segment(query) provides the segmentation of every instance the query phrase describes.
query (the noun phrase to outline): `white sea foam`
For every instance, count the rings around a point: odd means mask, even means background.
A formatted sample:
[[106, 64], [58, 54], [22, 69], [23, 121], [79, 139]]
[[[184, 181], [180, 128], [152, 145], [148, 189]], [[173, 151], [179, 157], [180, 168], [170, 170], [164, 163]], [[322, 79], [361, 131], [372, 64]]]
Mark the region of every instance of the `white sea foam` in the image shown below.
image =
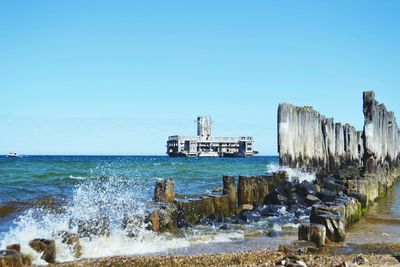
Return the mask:
[[310, 182], [314, 181], [316, 177], [314, 172], [306, 172], [299, 169], [295, 169], [283, 166], [279, 166], [278, 164], [268, 164], [267, 167], [267, 171], [270, 172], [285, 171], [288, 175], [290, 180], [299, 179], [300, 183], [301, 182], [305, 180]]
[[69, 178], [72, 179], [79, 180], [83, 180], [86, 178], [81, 176], [76, 176], [70, 175]]
[[[15, 227], [3, 235], [0, 239], [0, 248], [12, 243], [21, 243], [21, 251], [32, 256], [34, 264], [46, 264], [40, 259], [41, 255], [29, 247], [29, 243], [32, 239], [39, 238], [53, 239], [56, 243], [56, 261], [62, 262], [75, 260], [72, 249], [67, 245], [63, 243], [59, 233], [64, 230], [73, 233], [77, 233], [77, 226], [70, 223], [77, 220], [87, 220], [104, 217], [109, 218], [110, 236], [100, 236], [89, 238], [81, 238], [82, 253], [81, 258], [92, 258], [121, 255], [137, 255], [153, 253], [161, 253], [172, 249], [176, 249], [197, 244], [206, 244], [212, 242], [225, 242], [242, 238], [244, 233], [232, 231], [219, 231], [210, 226], [207, 231], [196, 227], [186, 232], [182, 238], [168, 234], [157, 234], [146, 229], [146, 225], [142, 220], [146, 213], [148, 200], [143, 197], [145, 188], [140, 179], [126, 179], [115, 177], [104, 178], [94, 177], [85, 180], [75, 188], [71, 201], [64, 206], [65, 211], [61, 214], [51, 213], [45, 210], [36, 208], [27, 211], [15, 221]], [[137, 221], [134, 237], [128, 237], [128, 231], [122, 228], [123, 221], [126, 216]]]

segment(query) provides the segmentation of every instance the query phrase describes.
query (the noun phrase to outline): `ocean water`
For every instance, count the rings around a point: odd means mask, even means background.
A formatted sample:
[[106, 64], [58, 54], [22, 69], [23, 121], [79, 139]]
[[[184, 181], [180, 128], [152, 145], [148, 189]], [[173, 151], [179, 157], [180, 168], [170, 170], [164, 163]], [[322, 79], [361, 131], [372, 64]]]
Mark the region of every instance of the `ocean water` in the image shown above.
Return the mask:
[[[158, 253], [166, 253], [203, 244], [214, 244], [220, 242], [234, 242], [255, 234], [265, 235], [269, 231], [281, 232], [286, 229], [295, 228], [298, 222], [292, 213], [282, 210], [281, 218], [271, 218], [260, 220], [248, 225], [240, 225], [220, 231], [220, 225], [201, 225], [182, 230], [177, 235], [165, 234], [156, 234], [147, 230], [143, 219], [152, 201], [155, 182], [159, 179], [172, 178], [176, 181], [176, 194], [198, 194], [211, 193], [213, 189], [222, 188], [222, 175], [259, 175], [279, 170], [277, 157], [259, 156], [251, 158], [172, 158], [160, 156], [25, 156], [18, 158], [0, 157], [0, 247], [13, 243], [20, 243], [24, 252], [32, 255], [36, 263], [41, 264], [40, 256], [29, 247], [28, 242], [35, 238], [46, 238], [55, 239], [57, 247], [57, 261], [69, 261], [75, 259], [70, 247], [62, 243], [58, 233], [62, 231], [76, 232], [76, 226], [70, 223], [76, 220], [87, 220], [95, 218], [107, 217], [110, 221], [110, 235], [106, 236], [81, 239], [83, 258], [123, 255], [134, 255]], [[125, 218], [130, 218], [135, 224], [134, 235], [129, 235], [121, 226]], [[310, 180], [314, 179], [313, 174], [301, 173], [287, 168], [290, 177]]]

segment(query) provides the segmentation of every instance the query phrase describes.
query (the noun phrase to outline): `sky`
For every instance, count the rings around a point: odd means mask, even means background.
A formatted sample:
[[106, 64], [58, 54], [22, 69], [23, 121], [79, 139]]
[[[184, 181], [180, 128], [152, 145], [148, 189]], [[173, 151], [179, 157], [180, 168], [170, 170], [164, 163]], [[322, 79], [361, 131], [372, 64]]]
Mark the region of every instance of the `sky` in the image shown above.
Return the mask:
[[400, 1], [214, 1], [61, 1], [16, 1], [0, 1], [0, 155], [15, 151], [21, 154], [71, 155], [165, 155], [166, 137], [176, 134], [196, 135], [195, 118], [201, 114], [212, 115], [213, 125], [212, 133], [216, 136], [233, 136], [250, 135], [255, 138], [255, 148], [263, 155], [277, 155], [276, 121], [278, 103], [288, 102], [298, 105], [310, 105], [328, 117], [334, 117], [336, 122], [350, 123], [361, 131], [363, 123], [362, 106], [362, 91], [374, 90], [378, 101], [385, 103], [388, 109], [400, 115]]

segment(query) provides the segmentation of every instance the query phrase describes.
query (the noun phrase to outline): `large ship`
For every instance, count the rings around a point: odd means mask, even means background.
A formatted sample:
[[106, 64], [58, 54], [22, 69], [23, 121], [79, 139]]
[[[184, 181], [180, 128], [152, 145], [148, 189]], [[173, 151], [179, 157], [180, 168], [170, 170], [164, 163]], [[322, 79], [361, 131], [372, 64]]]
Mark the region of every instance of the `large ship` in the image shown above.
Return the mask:
[[254, 139], [250, 136], [230, 137], [213, 137], [211, 134], [211, 125], [212, 121], [210, 116], [198, 116], [197, 121], [197, 136], [187, 136], [177, 135], [169, 136], [167, 142], [167, 154], [172, 157], [249, 157], [255, 155], [257, 152], [253, 150]]

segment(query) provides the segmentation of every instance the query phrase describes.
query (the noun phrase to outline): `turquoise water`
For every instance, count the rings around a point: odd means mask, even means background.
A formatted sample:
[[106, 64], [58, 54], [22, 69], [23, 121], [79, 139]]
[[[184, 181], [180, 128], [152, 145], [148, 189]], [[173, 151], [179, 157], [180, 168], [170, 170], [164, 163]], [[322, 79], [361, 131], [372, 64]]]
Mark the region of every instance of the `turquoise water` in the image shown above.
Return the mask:
[[176, 182], [176, 189], [178, 194], [192, 194], [205, 193], [222, 186], [222, 175], [257, 175], [265, 173], [269, 164], [277, 164], [279, 158], [275, 157], [231, 158], [171, 158], [162, 156], [54, 156], [26, 156], [19, 158], [0, 157], [0, 232], [6, 231], [19, 213], [36, 206], [57, 206], [72, 199], [74, 191], [83, 184], [98, 181], [103, 182], [118, 179], [122, 186], [131, 186], [141, 201], [149, 200], [152, 196], [155, 180], [162, 178], [173, 178]]
[[[143, 219], [151, 205], [155, 183], [158, 179], [173, 178], [176, 182], [176, 194], [199, 194], [210, 193], [213, 189], [222, 188], [222, 175], [260, 175], [278, 169], [278, 158], [258, 156], [251, 158], [170, 158], [162, 156], [131, 156], [127, 157], [107, 156], [26, 156], [19, 158], [0, 157], [0, 248], [12, 243], [20, 243], [23, 252], [31, 254], [37, 264], [41, 264], [40, 256], [29, 247], [28, 242], [35, 238], [47, 238], [56, 240], [57, 252], [57, 261], [67, 261], [75, 259], [70, 247], [63, 243], [59, 233], [65, 231], [76, 233], [77, 229], [73, 222], [105, 217], [109, 218], [110, 235], [80, 240], [82, 247], [82, 257], [99, 257], [125, 254], [134, 255], [158, 253], [166, 253], [206, 244], [215, 244], [219, 242], [233, 242], [244, 240], [245, 236], [256, 232], [265, 236], [271, 230], [282, 231], [283, 224], [292, 225], [294, 221], [298, 221], [293, 214], [283, 211], [279, 218], [266, 218], [247, 225], [234, 225], [231, 229], [220, 230], [220, 225], [202, 225], [180, 230], [177, 235], [159, 234], [147, 230]], [[126, 229], [121, 227], [126, 217], [134, 222], [134, 236], [128, 234]]]

